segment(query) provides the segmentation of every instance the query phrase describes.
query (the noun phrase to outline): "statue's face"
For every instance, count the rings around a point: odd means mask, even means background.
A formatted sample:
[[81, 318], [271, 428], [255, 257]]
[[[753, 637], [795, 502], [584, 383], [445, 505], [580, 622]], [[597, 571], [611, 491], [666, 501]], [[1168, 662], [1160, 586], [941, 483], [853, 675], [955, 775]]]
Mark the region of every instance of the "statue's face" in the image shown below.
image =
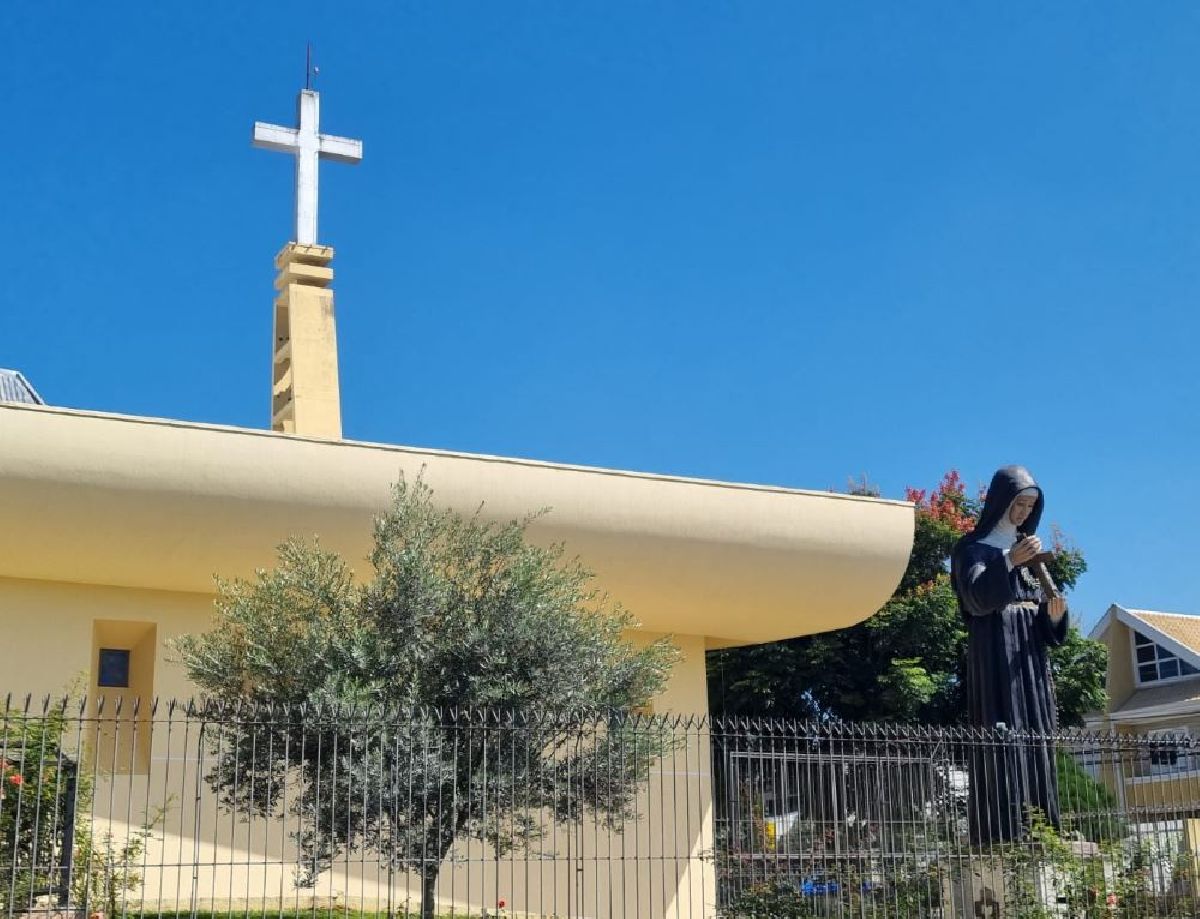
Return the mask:
[[1035, 495], [1020, 495], [1012, 501], [1009, 511], [1009, 519], [1014, 525], [1018, 527], [1022, 526], [1029, 517], [1035, 507], [1037, 499]]

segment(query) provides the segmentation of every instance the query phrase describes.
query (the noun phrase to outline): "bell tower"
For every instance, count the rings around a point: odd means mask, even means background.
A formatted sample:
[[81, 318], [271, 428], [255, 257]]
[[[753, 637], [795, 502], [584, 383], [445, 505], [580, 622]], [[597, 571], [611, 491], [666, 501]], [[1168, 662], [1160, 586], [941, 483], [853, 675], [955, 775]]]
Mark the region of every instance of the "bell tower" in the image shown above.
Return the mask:
[[342, 436], [332, 269], [333, 248], [317, 243], [318, 165], [322, 159], [356, 163], [362, 160], [362, 141], [319, 133], [319, 94], [311, 88], [311, 66], [308, 86], [297, 95], [297, 125], [295, 129], [256, 121], [253, 131], [253, 146], [292, 154], [295, 158], [295, 236], [276, 257], [271, 403], [271, 426], [273, 431], [337, 439]]

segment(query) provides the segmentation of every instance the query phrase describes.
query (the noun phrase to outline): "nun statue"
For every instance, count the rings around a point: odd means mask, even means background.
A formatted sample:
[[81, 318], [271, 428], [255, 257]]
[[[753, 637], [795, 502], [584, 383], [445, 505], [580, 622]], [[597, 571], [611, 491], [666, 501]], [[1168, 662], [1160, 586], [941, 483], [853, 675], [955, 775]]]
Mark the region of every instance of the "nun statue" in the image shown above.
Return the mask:
[[1034, 810], [1053, 826], [1059, 825], [1054, 742], [1036, 737], [1057, 730], [1057, 714], [1048, 650], [1064, 640], [1068, 626], [1067, 608], [1062, 596], [1047, 596], [1027, 566], [1043, 549], [1035, 533], [1044, 507], [1044, 495], [1024, 466], [1007, 466], [994, 473], [976, 528], [959, 540], [952, 553], [951, 578], [968, 631], [966, 694], [969, 720], [974, 726], [1016, 733], [1009, 742], [1003, 740], [973, 753], [970, 771], [969, 821], [972, 841], [982, 843], [1020, 839]]

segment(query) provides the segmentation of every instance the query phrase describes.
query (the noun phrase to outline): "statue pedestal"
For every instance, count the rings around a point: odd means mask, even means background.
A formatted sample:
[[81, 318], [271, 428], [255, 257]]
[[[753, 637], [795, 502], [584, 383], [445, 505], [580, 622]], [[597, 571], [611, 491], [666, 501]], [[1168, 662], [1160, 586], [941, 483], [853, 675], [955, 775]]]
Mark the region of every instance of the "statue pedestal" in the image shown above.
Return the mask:
[[[1068, 905], [1061, 899], [1067, 880], [1063, 873], [1045, 859], [1033, 858], [1020, 865], [997, 855], [972, 858], [956, 868], [948, 875], [943, 897], [945, 915], [970, 919], [1017, 919], [1031, 908], [1040, 909], [1051, 915], [1069, 916]], [[1067, 843], [1073, 857], [1084, 861], [1101, 858], [1100, 846], [1084, 840], [1073, 840]]]
[[947, 889], [943, 892], [944, 915], [972, 919], [1001, 919], [1010, 914], [1005, 910], [1006, 894], [1006, 880], [1009, 873], [999, 859], [973, 859], [953, 870], [947, 877]]

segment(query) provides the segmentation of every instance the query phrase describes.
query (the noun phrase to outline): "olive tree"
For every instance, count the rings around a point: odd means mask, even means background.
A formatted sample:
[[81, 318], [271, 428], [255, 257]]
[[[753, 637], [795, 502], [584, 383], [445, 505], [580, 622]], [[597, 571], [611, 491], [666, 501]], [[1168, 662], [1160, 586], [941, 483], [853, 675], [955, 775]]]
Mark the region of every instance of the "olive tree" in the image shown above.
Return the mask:
[[618, 830], [633, 815], [638, 790], [670, 739], [634, 716], [663, 689], [679, 651], [665, 638], [638, 648], [624, 637], [635, 621], [596, 589], [592, 573], [558, 547], [531, 544], [526, 531], [537, 515], [503, 524], [437, 506], [425, 483], [400, 481], [389, 509], [376, 519], [369, 575], [357, 579], [346, 561], [317, 545], [293, 540], [280, 546], [277, 565], [249, 580], [219, 581], [213, 628], [173, 643], [190, 678], [204, 691], [215, 740], [209, 781], [227, 805], [269, 817], [287, 812], [297, 819], [301, 882], [310, 883], [344, 851], [372, 851], [387, 867], [417, 873], [422, 881], [422, 916], [434, 916], [434, 887], [444, 859], [458, 838], [484, 839], [499, 854], [539, 837], [544, 815], [574, 822], [587, 813]]

